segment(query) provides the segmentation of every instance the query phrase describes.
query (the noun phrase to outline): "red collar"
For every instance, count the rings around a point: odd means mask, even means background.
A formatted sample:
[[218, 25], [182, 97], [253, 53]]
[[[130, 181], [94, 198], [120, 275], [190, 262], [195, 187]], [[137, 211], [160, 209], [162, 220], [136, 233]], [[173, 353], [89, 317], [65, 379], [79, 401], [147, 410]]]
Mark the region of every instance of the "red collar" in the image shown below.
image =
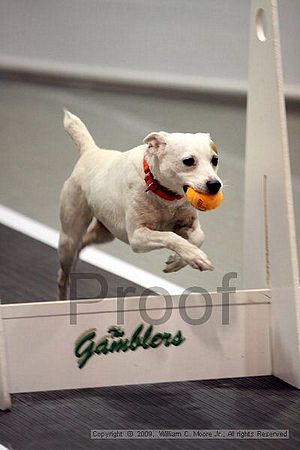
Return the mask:
[[167, 188], [163, 186], [156, 180], [155, 180], [153, 175], [145, 158], [143, 160], [143, 166], [145, 175], [144, 179], [147, 186], [146, 191], [151, 191], [155, 194], [159, 196], [159, 197], [169, 201], [179, 200], [179, 199], [183, 198], [183, 196], [175, 193]]

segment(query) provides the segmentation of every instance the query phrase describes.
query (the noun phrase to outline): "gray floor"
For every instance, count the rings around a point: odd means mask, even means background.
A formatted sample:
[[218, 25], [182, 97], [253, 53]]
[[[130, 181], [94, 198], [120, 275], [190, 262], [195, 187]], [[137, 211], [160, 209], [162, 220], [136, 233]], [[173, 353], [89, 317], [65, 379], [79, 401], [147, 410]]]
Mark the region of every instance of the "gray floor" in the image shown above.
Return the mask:
[[[210, 131], [221, 152], [220, 176], [225, 180], [225, 200], [221, 207], [215, 211], [201, 214], [200, 218], [206, 235], [204, 249], [215, 264], [216, 270], [210, 273], [200, 273], [190, 268], [186, 268], [175, 274], [163, 274], [162, 269], [168, 252], [160, 251], [139, 255], [133, 253], [125, 244], [114, 242], [103, 246], [104, 251], [185, 287], [199, 285], [209, 290], [216, 290], [225, 272], [238, 271], [237, 287], [241, 287], [242, 251], [245, 119], [245, 103], [220, 101], [212, 98], [184, 99], [103, 91], [86, 88], [68, 88], [18, 82], [3, 79], [0, 83], [0, 123], [1, 141], [0, 164], [0, 203], [53, 227], [58, 228], [58, 198], [61, 187], [76, 160], [76, 151], [62, 128], [62, 110], [64, 106], [80, 116], [86, 123], [100, 146], [125, 150], [140, 143], [145, 135], [152, 130], [185, 131]], [[300, 212], [298, 207], [300, 196], [300, 158], [298, 150], [300, 139], [300, 129], [299, 124], [300, 108], [294, 106], [289, 110], [288, 119], [297, 225], [298, 235], [300, 231]], [[255, 208], [252, 215], [255, 221]]]
[[[38, 241], [0, 224], [0, 240], [1, 244], [0, 261], [0, 296], [2, 304], [11, 303], [41, 302], [57, 298], [57, 289], [56, 282], [58, 266], [57, 250]], [[124, 292], [124, 296], [146, 294], [146, 290], [139, 285], [125, 279], [81, 261], [77, 265], [73, 280], [75, 289], [71, 299], [104, 298], [120, 297], [120, 292]], [[125, 292], [130, 287], [129, 293]]]
[[[11, 412], [0, 413], [0, 442], [13, 450], [87, 450], [101, 448], [112, 450], [117, 449], [138, 449], [191, 450], [201, 449], [229, 450], [252, 449], [286, 450], [299, 448], [300, 432], [299, 408], [300, 404], [300, 392], [272, 376], [234, 379], [113, 387], [93, 389], [25, 394], [17, 394], [13, 396], [13, 408]], [[126, 441], [118, 440], [94, 441], [90, 439], [90, 429], [198, 429], [202, 430], [213, 429], [253, 430], [258, 429], [288, 429], [291, 437], [287, 440], [134, 440]]]

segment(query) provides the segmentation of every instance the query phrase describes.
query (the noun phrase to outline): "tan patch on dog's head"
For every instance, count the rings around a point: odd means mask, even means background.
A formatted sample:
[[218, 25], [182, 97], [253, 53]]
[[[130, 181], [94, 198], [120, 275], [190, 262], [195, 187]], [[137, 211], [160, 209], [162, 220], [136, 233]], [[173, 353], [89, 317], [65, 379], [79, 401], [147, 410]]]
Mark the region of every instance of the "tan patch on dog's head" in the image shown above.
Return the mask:
[[212, 142], [211, 141], [210, 146], [213, 152], [217, 155], [218, 155], [218, 150], [214, 142]]

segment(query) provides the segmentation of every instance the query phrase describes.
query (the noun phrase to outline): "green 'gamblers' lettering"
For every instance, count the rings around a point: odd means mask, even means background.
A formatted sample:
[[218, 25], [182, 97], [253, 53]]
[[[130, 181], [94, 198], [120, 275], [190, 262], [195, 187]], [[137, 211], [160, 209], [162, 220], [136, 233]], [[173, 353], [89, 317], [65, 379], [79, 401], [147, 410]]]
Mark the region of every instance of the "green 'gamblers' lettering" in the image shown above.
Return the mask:
[[183, 343], [185, 339], [179, 329], [173, 338], [172, 334], [167, 332], [162, 333], [160, 332], [152, 335], [153, 329], [152, 325], [148, 326], [144, 334], [142, 334], [144, 326], [142, 323], [136, 329], [130, 338], [124, 338], [124, 331], [120, 328], [116, 326], [111, 326], [108, 330], [108, 335], [104, 336], [95, 343], [96, 333], [96, 329], [92, 329], [88, 330], [79, 337], [76, 342], [74, 351], [75, 355], [78, 359], [78, 367], [81, 369], [94, 354], [101, 355], [107, 355], [108, 353], [121, 352], [119, 351], [126, 352], [129, 350], [134, 351], [141, 347], [142, 349], [157, 348], [163, 344], [166, 348], [171, 345], [178, 346]]

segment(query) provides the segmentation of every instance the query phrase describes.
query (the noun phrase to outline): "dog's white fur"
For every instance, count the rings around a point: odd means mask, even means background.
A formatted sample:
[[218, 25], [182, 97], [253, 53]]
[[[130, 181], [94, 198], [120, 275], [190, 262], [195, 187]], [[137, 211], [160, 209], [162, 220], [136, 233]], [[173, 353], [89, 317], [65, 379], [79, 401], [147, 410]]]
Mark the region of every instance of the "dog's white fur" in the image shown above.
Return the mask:
[[[164, 187], [183, 195], [183, 185], [193, 186], [198, 192], [207, 192], [206, 184], [207, 180], [220, 180], [216, 173], [217, 169], [210, 163], [216, 149], [209, 134], [203, 133], [194, 134], [157, 132], [151, 133], [144, 139], [145, 144], [124, 152], [100, 149], [95, 143], [83, 122], [78, 117], [65, 110], [64, 123], [65, 129], [79, 148], [80, 157], [71, 175], [64, 185], [61, 193], [60, 208], [61, 231], [58, 252], [61, 267], [58, 274], [59, 297], [65, 300], [69, 274], [76, 263], [80, 250], [87, 245], [94, 243], [102, 243], [110, 241], [115, 237], [129, 244], [134, 252], [146, 252], [156, 249], [167, 248], [176, 253], [166, 262], [165, 272], [176, 271], [187, 265], [199, 270], [213, 270], [213, 266], [204, 252], [199, 248], [204, 241], [204, 234], [199, 224], [197, 212], [185, 199], [169, 201], [160, 198], [152, 192], [145, 192], [143, 161], [144, 155], [154, 176]], [[192, 156], [197, 160], [195, 166], [188, 167], [183, 164], [183, 159]]]

